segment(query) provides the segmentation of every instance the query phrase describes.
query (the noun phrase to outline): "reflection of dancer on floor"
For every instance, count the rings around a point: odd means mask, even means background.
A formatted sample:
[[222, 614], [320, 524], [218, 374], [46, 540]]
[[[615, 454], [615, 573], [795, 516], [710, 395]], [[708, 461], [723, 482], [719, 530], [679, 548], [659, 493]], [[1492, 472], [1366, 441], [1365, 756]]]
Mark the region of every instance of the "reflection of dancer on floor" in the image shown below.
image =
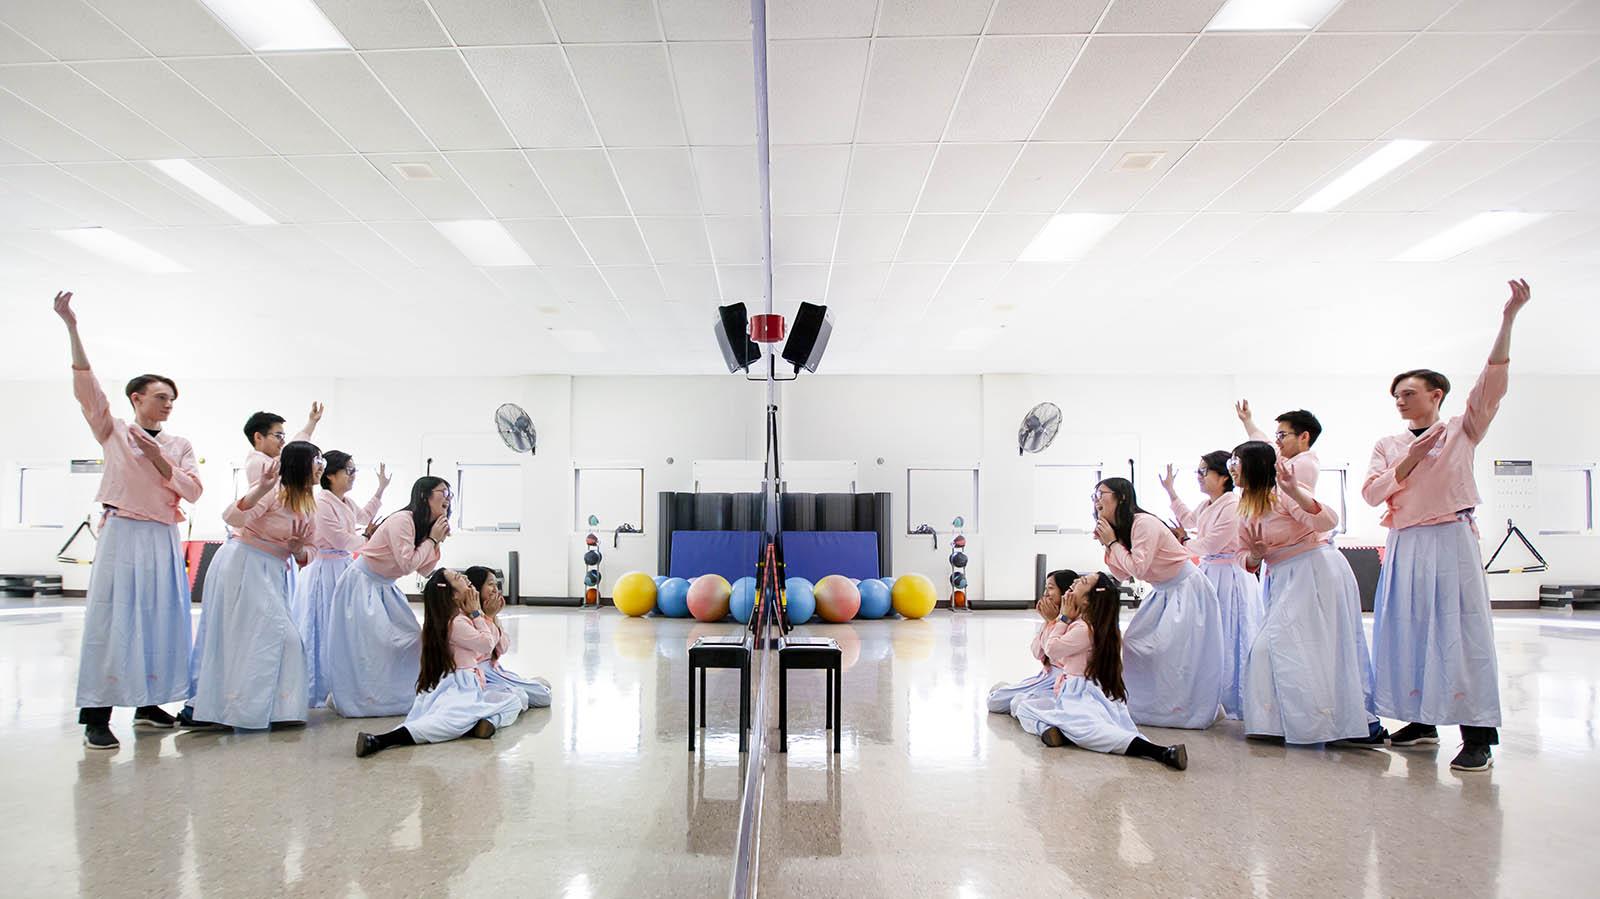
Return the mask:
[[1048, 747], [1075, 745], [1094, 751], [1147, 758], [1181, 771], [1188, 767], [1185, 745], [1157, 746], [1141, 737], [1128, 709], [1122, 676], [1121, 641], [1118, 625], [1120, 594], [1115, 580], [1103, 572], [1077, 577], [1063, 600], [1064, 614], [1072, 622], [1051, 636], [1044, 647], [1048, 658], [1059, 670], [1046, 694], [1023, 699], [1016, 704], [1016, 714], [1025, 732], [1038, 735]]
[[1292, 466], [1263, 441], [1251, 441], [1236, 447], [1228, 465], [1240, 489], [1238, 531], [1242, 559], [1251, 569], [1264, 568], [1263, 594], [1266, 613], [1261, 630], [1250, 650], [1243, 688], [1244, 719], [1247, 736], [1280, 739], [1293, 744], [1336, 742], [1361, 748], [1382, 748], [1387, 735], [1371, 711], [1370, 662], [1363, 633], [1358, 585], [1345, 557], [1319, 537], [1338, 524], [1338, 514], [1312, 497], [1308, 486], [1296, 480]]
[[548, 707], [551, 703], [551, 689], [547, 679], [536, 677], [524, 677], [505, 668], [500, 660], [510, 649], [510, 638], [497, 618], [505, 605], [505, 597], [494, 572], [483, 566], [473, 566], [466, 569], [465, 574], [472, 586], [479, 591], [484, 616], [496, 638], [496, 643], [490, 659], [485, 660], [478, 665], [488, 686], [511, 691], [524, 699], [523, 709]]
[[1175, 489], [1176, 472], [1170, 464], [1160, 482], [1167, 493], [1179, 528], [1175, 534], [1186, 550], [1200, 558], [1200, 569], [1217, 592], [1222, 619], [1224, 655], [1222, 706], [1228, 718], [1242, 718], [1241, 682], [1244, 668], [1264, 614], [1259, 580], [1238, 563], [1237, 499], [1234, 482], [1226, 469], [1230, 453], [1220, 450], [1202, 455], [1196, 474], [1200, 489], [1208, 498], [1192, 511], [1179, 497]]
[[310, 707], [323, 707], [329, 691], [325, 660], [328, 620], [332, 613], [332, 597], [337, 580], [352, 563], [354, 554], [376, 528], [373, 522], [391, 479], [381, 462], [377, 472], [377, 489], [366, 505], [359, 508], [349, 496], [357, 476], [357, 467], [351, 454], [336, 450], [325, 452], [326, 467], [320, 481], [322, 489], [317, 496], [316, 532], [311, 563], [299, 573], [293, 609], [294, 618], [306, 650]]
[[1495, 342], [1462, 414], [1442, 422], [1439, 410], [1451, 386], [1444, 374], [1421, 368], [1395, 376], [1390, 391], [1409, 432], [1381, 438], [1375, 445], [1362, 494], [1369, 504], [1386, 506], [1382, 523], [1390, 529], [1374, 605], [1374, 653], [1377, 709], [1382, 715], [1410, 722], [1392, 735], [1391, 746], [1402, 747], [1438, 744], [1437, 725], [1460, 725], [1463, 747], [1450, 766], [1455, 770], [1476, 771], [1489, 769], [1501, 719], [1497, 662], [1490, 603], [1473, 514], [1480, 500], [1474, 477], [1474, 455], [1507, 392], [1510, 340], [1516, 316], [1532, 297], [1527, 281], [1513, 281]]
[[185, 699], [188, 692], [187, 661], [190, 649], [189, 594], [177, 524], [184, 520], [179, 501], [197, 502], [202, 493], [195, 452], [187, 439], [171, 435], [163, 427], [179, 394], [173, 380], [160, 375], [143, 374], [128, 382], [124, 392], [133, 410], [133, 425], [111, 415], [109, 403], [89, 364], [78, 330], [70, 291], [56, 294], [53, 308], [65, 324], [70, 341], [74, 392], [90, 429], [103, 451], [103, 474], [94, 500], [106, 509], [88, 585], [75, 701], [85, 730], [84, 744], [91, 749], [116, 749], [120, 743], [109, 728], [112, 706], [134, 706], [134, 725], [171, 729], [176, 721], [157, 704]]
[[1005, 713], [1015, 715], [1015, 704], [1025, 699], [1046, 695], [1052, 691], [1059, 669], [1053, 665], [1045, 650], [1046, 643], [1061, 632], [1065, 631], [1071, 620], [1063, 603], [1064, 596], [1079, 576], [1069, 569], [1049, 572], [1045, 580], [1042, 595], [1034, 607], [1043, 620], [1030, 645], [1030, 653], [1042, 666], [1041, 670], [1029, 677], [1011, 684], [1002, 683], [994, 686], [988, 694], [987, 705], [990, 713]]
[[315, 487], [323, 475], [324, 460], [315, 444], [296, 440], [267, 465], [251, 490], [224, 510], [223, 518], [234, 530], [234, 547], [219, 566], [215, 559], [208, 573], [205, 602], [210, 608], [200, 653], [191, 717], [196, 724], [208, 722], [244, 729], [263, 729], [272, 724], [305, 722], [307, 710], [306, 652], [291, 613], [295, 568], [309, 561], [315, 534]]
[[1216, 720], [1223, 692], [1224, 650], [1221, 613], [1215, 589], [1195, 565], [1172, 531], [1157, 517], [1139, 508], [1132, 483], [1118, 476], [1100, 481], [1093, 496], [1097, 517], [1094, 536], [1105, 548], [1105, 562], [1117, 578], [1138, 578], [1154, 585], [1129, 623], [1123, 642], [1123, 676], [1128, 692], [1128, 705], [1136, 722], [1151, 726], [1206, 729]]
[[452, 569], [442, 569], [431, 575], [423, 591], [424, 618], [422, 627], [420, 668], [415, 698], [402, 726], [383, 734], [358, 733], [355, 755], [362, 757], [396, 746], [443, 742], [469, 735], [485, 739], [516, 720], [527, 699], [507, 689], [487, 684], [479, 665], [492, 658], [499, 638], [482, 611], [480, 594], [463, 574]]
[[414, 482], [408, 506], [384, 519], [362, 546], [359, 558], [341, 575], [335, 585], [324, 657], [331, 706], [343, 717], [378, 717], [404, 714], [412, 705], [417, 677], [419, 626], [396, 579], [412, 573], [429, 575], [439, 563], [443, 541], [448, 538], [451, 492], [447, 481], [427, 475]]

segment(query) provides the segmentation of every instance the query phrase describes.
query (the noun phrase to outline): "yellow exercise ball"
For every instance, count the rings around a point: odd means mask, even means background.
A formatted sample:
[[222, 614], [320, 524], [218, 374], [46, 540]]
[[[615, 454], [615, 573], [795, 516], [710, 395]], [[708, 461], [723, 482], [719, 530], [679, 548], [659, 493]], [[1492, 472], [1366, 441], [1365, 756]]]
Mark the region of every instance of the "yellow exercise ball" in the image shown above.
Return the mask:
[[618, 610], [630, 617], [641, 617], [653, 610], [656, 604], [657, 587], [653, 579], [646, 573], [635, 571], [623, 575], [616, 583], [613, 589], [613, 601]]
[[937, 594], [933, 582], [926, 576], [919, 574], [906, 574], [895, 579], [891, 594], [892, 606], [897, 613], [908, 619], [921, 619], [934, 610], [937, 600]]

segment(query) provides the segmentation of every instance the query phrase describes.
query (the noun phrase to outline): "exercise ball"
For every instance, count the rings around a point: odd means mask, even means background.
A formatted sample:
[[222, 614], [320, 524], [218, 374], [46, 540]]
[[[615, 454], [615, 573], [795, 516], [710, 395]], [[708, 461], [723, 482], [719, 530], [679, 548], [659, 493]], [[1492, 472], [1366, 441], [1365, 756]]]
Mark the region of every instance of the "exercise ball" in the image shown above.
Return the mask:
[[592, 566], [596, 566], [602, 561], [603, 557], [599, 551], [594, 549], [589, 549], [585, 554], [583, 558], [585, 565]]
[[785, 581], [786, 615], [791, 625], [801, 625], [806, 623], [815, 615], [816, 605], [813, 585], [806, 578], [792, 577]]
[[657, 587], [650, 575], [636, 571], [622, 575], [613, 587], [613, 602], [617, 609], [629, 617], [639, 617], [647, 614], [656, 607]]
[[817, 611], [824, 619], [833, 623], [841, 623], [848, 622], [856, 616], [861, 604], [861, 597], [858, 587], [847, 578], [839, 575], [829, 575], [818, 581], [814, 589]]
[[890, 588], [881, 581], [874, 579], [862, 580], [859, 586], [860, 603], [857, 617], [864, 619], [881, 619], [890, 611], [892, 605]]
[[691, 614], [699, 621], [708, 622], [720, 621], [728, 616], [730, 608], [731, 587], [724, 577], [714, 574], [707, 574], [699, 577], [691, 584], [687, 594], [687, 605]]
[[652, 579], [656, 586], [659, 588], [662, 583], [666, 581], [669, 577], [662, 575], [655, 575]]
[[739, 623], [748, 623], [754, 611], [757, 594], [755, 578], [747, 576], [740, 579], [734, 583], [730, 598], [730, 609], [733, 616]]
[[658, 587], [657, 608], [666, 616], [678, 618], [689, 617], [690, 613], [687, 601], [690, 586], [687, 580], [680, 578], [668, 578]]
[[884, 585], [892, 590], [894, 586], [896, 578], [891, 576], [886, 576], [879, 579]]
[[897, 578], [891, 591], [892, 604], [895, 611], [904, 617], [911, 619], [922, 618], [934, 610], [937, 600], [937, 595], [933, 582], [922, 574], [909, 574]]

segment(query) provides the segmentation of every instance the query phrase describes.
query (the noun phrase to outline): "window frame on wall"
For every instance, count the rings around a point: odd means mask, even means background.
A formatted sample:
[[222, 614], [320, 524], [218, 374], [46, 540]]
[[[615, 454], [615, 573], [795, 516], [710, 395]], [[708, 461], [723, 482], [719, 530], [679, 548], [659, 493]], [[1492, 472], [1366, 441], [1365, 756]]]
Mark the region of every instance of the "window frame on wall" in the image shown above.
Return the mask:
[[[625, 523], [633, 525], [636, 529], [633, 534], [645, 534], [646, 490], [646, 470], [644, 465], [635, 463], [595, 463], [591, 464], [575, 464], [573, 468], [574, 476], [574, 530], [581, 533], [596, 530], [613, 530]], [[583, 475], [585, 471], [615, 471], [636, 472], [638, 477], [638, 494], [637, 521], [623, 520], [608, 523], [603, 516], [599, 525], [592, 526], [588, 524], [588, 516], [604, 510], [584, 510]]]
[[951, 534], [956, 532], [949, 520], [920, 522], [912, 520], [915, 502], [914, 475], [919, 472], [969, 472], [972, 480], [971, 514], [957, 512], [965, 520], [960, 532], [971, 535], [980, 533], [981, 491], [981, 468], [977, 465], [913, 465], [906, 468], [906, 516], [905, 535], [918, 536], [914, 528], [922, 524], [929, 524], [937, 534]]
[[[456, 523], [464, 533], [518, 533], [522, 531], [524, 476], [523, 466], [519, 463], [486, 463], [457, 461], [455, 465], [456, 475], [452, 488], [454, 492], [452, 513]], [[494, 526], [469, 526], [466, 522], [466, 512], [469, 507], [466, 475], [469, 471], [490, 469], [515, 471], [517, 475], [517, 520], [509, 522], [496, 522]]]
[[[1582, 528], [1548, 527], [1543, 513], [1536, 514], [1535, 519], [1538, 525], [1536, 533], [1541, 536], [1582, 536], [1594, 534], [1595, 523], [1595, 477], [1596, 463], [1577, 463], [1573, 464], [1535, 464], [1535, 498], [1537, 503], [1544, 489], [1543, 482], [1539, 475], [1545, 472], [1566, 472], [1582, 474], [1583, 484], [1581, 488], [1584, 494], [1582, 508], [1584, 523]], [[1544, 503], [1539, 503], [1536, 509], [1542, 507]]]
[[[1059, 523], [1040, 522], [1037, 501], [1040, 490], [1037, 483], [1039, 469], [1067, 469], [1089, 471], [1094, 474], [1094, 483], [1098, 484], [1104, 478], [1105, 462], [1083, 463], [1051, 463], [1038, 463], [1033, 466], [1035, 503], [1033, 516], [1035, 520], [1032, 527], [1034, 534], [1079, 535], [1093, 533], [1089, 526], [1077, 527], [1063, 526]], [[1086, 522], [1090, 517], [1087, 510], [1083, 517]], [[1042, 527], [1047, 524], [1053, 524], [1053, 527]], [[1084, 493], [1085, 499], [1090, 494]]]

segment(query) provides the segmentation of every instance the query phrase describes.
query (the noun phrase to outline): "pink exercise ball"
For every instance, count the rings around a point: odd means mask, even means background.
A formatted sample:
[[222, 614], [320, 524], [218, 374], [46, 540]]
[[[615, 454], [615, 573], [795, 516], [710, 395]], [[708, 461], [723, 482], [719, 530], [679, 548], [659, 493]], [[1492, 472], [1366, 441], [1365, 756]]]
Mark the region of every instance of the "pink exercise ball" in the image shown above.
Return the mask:
[[687, 604], [690, 612], [696, 620], [707, 622], [719, 621], [727, 617], [730, 611], [731, 586], [724, 577], [714, 574], [708, 574], [695, 578], [688, 591]]
[[843, 623], [852, 620], [858, 612], [861, 602], [859, 588], [848, 579], [839, 575], [830, 575], [819, 580], [815, 586], [814, 591], [818, 613], [827, 621], [834, 623]]

